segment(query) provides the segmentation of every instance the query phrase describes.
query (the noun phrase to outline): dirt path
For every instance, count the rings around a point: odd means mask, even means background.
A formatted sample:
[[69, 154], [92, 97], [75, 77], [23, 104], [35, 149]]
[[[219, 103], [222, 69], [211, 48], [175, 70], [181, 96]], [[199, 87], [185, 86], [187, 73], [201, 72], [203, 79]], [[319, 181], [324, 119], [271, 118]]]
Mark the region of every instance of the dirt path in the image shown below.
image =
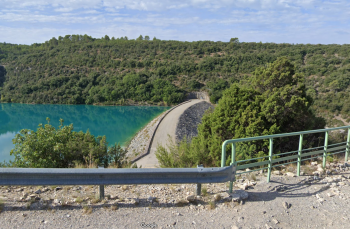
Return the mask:
[[162, 121], [157, 129], [150, 149], [150, 153], [136, 162], [138, 166], [142, 165], [142, 168], [152, 168], [157, 167], [159, 166], [158, 161], [155, 155], [156, 147], [157, 149], [158, 144], [166, 147], [166, 145], [168, 141], [168, 135], [170, 135], [172, 140], [175, 142], [175, 134], [177, 125], [179, 118], [181, 115], [185, 110], [193, 105], [203, 101], [204, 100], [195, 99], [190, 102], [184, 104], [176, 108], [169, 113]]

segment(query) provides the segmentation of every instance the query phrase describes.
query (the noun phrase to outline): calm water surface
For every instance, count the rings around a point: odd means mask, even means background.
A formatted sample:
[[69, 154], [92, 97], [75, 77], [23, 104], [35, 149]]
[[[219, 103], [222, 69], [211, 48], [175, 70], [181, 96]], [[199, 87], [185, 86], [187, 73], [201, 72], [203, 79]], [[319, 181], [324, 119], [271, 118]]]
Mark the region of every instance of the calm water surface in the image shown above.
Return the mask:
[[14, 157], [9, 154], [14, 147], [12, 140], [17, 133], [22, 129], [27, 129], [36, 130], [39, 123], [47, 124], [46, 118], [49, 117], [51, 125], [58, 127], [60, 118], [64, 119], [64, 126], [73, 123], [74, 131], [81, 131], [85, 132], [89, 129], [90, 133], [96, 137], [105, 135], [109, 144], [119, 143], [123, 146], [128, 141], [145, 125], [161, 113], [170, 107], [127, 106], [103, 106], [81, 105], [61, 105], [39, 104], [32, 105], [30, 104], [15, 104], [0, 104], [0, 161], [8, 161]]

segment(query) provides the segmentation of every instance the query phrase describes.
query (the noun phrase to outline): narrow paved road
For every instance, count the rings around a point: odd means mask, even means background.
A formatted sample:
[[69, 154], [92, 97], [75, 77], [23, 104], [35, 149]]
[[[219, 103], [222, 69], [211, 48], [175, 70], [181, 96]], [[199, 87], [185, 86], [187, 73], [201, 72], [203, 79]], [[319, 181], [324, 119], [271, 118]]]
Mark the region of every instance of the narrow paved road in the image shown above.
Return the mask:
[[143, 169], [144, 168], [154, 168], [159, 167], [158, 161], [155, 155], [156, 149], [158, 144], [166, 147], [168, 140], [168, 134], [175, 143], [175, 133], [179, 118], [184, 111], [191, 106], [197, 103], [204, 101], [205, 100], [195, 99], [190, 102], [184, 104], [178, 107], [177, 107], [167, 114], [158, 127], [156, 132], [151, 146], [150, 153], [136, 162], [138, 167], [141, 165]]

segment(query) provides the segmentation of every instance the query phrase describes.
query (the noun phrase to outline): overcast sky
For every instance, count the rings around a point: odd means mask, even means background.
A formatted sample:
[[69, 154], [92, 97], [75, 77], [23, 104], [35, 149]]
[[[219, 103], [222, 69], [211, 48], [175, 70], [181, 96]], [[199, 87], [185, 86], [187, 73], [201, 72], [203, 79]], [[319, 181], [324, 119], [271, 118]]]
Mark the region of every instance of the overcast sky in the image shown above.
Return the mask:
[[0, 0], [0, 42], [24, 44], [40, 43], [55, 37], [71, 34], [86, 34], [98, 39], [105, 35], [117, 37], [126, 36], [130, 39], [135, 39], [140, 35], [154, 37], [164, 40], [197, 41], [199, 40], [228, 41], [233, 37], [238, 37], [241, 42], [309, 43], [314, 44], [344, 44], [350, 42], [350, 0], [187, 0], [51, 0]]

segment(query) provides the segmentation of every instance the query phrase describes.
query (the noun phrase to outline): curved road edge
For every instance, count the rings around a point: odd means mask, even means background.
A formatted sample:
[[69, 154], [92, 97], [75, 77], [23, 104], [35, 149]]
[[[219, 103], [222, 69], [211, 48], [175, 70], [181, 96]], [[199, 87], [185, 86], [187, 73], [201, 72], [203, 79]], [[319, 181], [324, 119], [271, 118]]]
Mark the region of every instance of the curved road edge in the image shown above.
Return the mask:
[[160, 119], [156, 124], [156, 126], [146, 146], [145, 152], [141, 154], [129, 162], [133, 163], [132, 164], [144, 157], [150, 153], [150, 151], [153, 141], [155, 134], [159, 126], [162, 121], [167, 115], [168, 114], [174, 109], [186, 103], [191, 102], [191, 100], [187, 100], [187, 101], [181, 103], [171, 108], [167, 111], [166, 112]]

